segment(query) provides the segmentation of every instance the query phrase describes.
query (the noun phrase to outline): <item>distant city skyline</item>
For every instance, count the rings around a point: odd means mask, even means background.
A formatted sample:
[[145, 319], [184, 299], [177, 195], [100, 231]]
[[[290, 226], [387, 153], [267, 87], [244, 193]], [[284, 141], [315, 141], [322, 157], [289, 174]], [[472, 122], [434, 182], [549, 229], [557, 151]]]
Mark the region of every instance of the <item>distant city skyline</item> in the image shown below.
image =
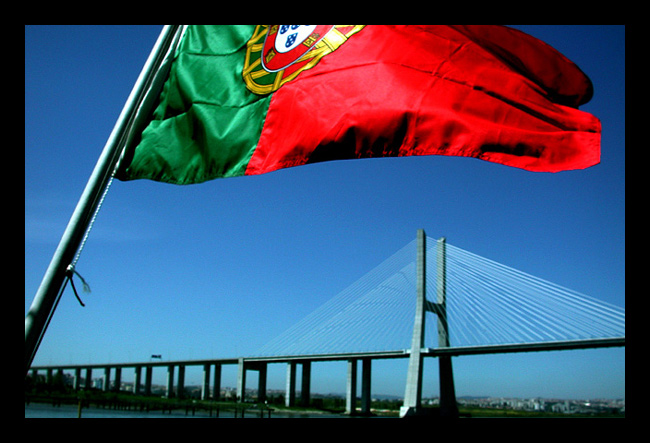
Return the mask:
[[[548, 401], [601, 402], [625, 404], [625, 398], [599, 398], [595, 397], [583, 398], [528, 396], [461, 395], [456, 397], [462, 403], [486, 401], [494, 401], [498, 399], [518, 400], [522, 401], [539, 399]], [[200, 397], [202, 386], [199, 382], [195, 384], [188, 384], [184, 385], [185, 397]], [[231, 399], [236, 397], [237, 387], [233, 386], [221, 386], [220, 393], [223, 399]], [[167, 387], [165, 383], [155, 383], [151, 385], [152, 395], [162, 395], [166, 394]], [[372, 393], [372, 399], [403, 400], [403, 395]], [[329, 396], [345, 398], [345, 392], [310, 392], [311, 397], [320, 397]], [[104, 376], [92, 376], [91, 386], [95, 389], [104, 390]], [[127, 392], [133, 392], [134, 386], [134, 380], [120, 380], [120, 391]], [[285, 388], [267, 388], [267, 396], [272, 397], [283, 396], [287, 393]], [[74, 374], [64, 372], [64, 383], [71, 387], [74, 383]], [[258, 391], [257, 387], [246, 387], [247, 395], [256, 396]], [[436, 395], [422, 398], [428, 404], [440, 397]], [[115, 390], [115, 380], [111, 379], [109, 390]], [[40, 370], [39, 376], [46, 377], [45, 371]], [[85, 379], [82, 375], [80, 384], [85, 384]], [[178, 391], [175, 386], [174, 396], [178, 396]], [[297, 388], [296, 395], [300, 394], [301, 390]], [[139, 387], [142, 391], [143, 386]]]

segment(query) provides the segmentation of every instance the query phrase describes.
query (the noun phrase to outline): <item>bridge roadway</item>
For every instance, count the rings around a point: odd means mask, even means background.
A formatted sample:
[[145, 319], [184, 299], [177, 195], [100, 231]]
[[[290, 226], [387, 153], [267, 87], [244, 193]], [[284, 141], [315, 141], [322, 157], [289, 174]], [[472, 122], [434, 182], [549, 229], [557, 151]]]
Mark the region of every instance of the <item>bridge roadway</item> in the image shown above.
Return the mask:
[[[176, 394], [183, 397], [185, 366], [203, 366], [204, 373], [201, 398], [205, 400], [211, 398], [216, 400], [220, 397], [222, 365], [238, 364], [237, 401], [242, 401], [246, 386], [246, 372], [250, 370], [258, 371], [258, 399], [264, 402], [266, 395], [266, 382], [267, 364], [280, 363], [287, 363], [287, 374], [285, 404], [290, 407], [296, 404], [296, 364], [302, 364], [301, 396], [299, 404], [308, 405], [310, 400], [311, 362], [338, 361], [348, 361], [346, 398], [346, 412], [356, 411], [357, 362], [362, 361], [362, 386], [361, 409], [362, 413], [370, 413], [370, 404], [371, 360], [379, 359], [409, 358], [410, 350], [387, 351], [288, 356], [255, 357], [146, 362], [72, 365], [31, 366], [32, 376], [38, 376], [39, 371], [46, 371], [48, 379], [52, 378], [53, 371], [75, 370], [74, 389], [81, 389], [81, 371], [85, 369], [85, 388], [92, 387], [92, 369], [104, 369], [104, 377], [103, 390], [109, 390], [111, 370], [113, 370], [115, 379], [114, 386], [120, 386], [122, 368], [135, 368], [134, 394], [151, 394], [152, 374], [153, 367], [167, 367], [167, 397], [174, 396], [174, 372], [178, 369]], [[568, 350], [625, 346], [625, 337], [539, 343], [507, 344], [464, 347], [434, 348], [423, 348], [420, 354], [425, 357], [454, 356], [505, 353]], [[145, 369], [144, 389], [141, 389], [141, 368]], [[210, 374], [213, 369], [212, 395], [210, 395]]]

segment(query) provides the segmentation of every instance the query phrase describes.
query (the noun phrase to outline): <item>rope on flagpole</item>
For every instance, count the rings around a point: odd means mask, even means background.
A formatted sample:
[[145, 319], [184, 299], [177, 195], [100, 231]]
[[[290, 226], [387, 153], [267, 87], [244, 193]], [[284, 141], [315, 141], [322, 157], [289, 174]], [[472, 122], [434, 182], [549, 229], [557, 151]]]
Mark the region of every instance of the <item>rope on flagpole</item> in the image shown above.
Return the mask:
[[113, 181], [113, 177], [111, 176], [106, 185], [104, 192], [103, 192], [95, 210], [92, 216], [80, 245], [76, 254], [74, 258], [69, 267], [74, 271], [74, 270], [90, 234], [99, 212], [107, 195]]

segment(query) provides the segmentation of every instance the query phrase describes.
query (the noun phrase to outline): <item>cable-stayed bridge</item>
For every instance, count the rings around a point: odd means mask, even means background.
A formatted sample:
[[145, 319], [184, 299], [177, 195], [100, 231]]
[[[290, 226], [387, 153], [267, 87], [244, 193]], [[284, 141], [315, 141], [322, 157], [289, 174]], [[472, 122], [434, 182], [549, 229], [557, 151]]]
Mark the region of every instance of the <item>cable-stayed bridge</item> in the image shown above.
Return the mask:
[[[446, 309], [450, 348], [541, 343], [599, 339], [625, 336], [625, 310], [535, 277], [446, 243]], [[403, 248], [303, 320], [270, 342], [256, 353], [260, 356], [275, 356], [365, 352], [410, 349], [416, 305], [416, 239]], [[426, 291], [429, 300], [435, 301], [438, 282], [436, 252], [439, 241], [427, 238]], [[438, 348], [436, 322], [426, 322], [425, 347]]]
[[[474, 354], [580, 349], [625, 345], [625, 309], [554, 284], [448, 244], [445, 239], [433, 240], [420, 230], [415, 239], [324, 305], [250, 356], [236, 359], [199, 360], [172, 362], [150, 362], [75, 366], [33, 367], [33, 371], [75, 369], [75, 378], [80, 380], [81, 370], [85, 368], [87, 381], [93, 368], [103, 368], [106, 388], [113, 367], [117, 387], [124, 367], [135, 367], [135, 391], [147, 393], [151, 388], [151, 373], [154, 366], [166, 366], [168, 371], [168, 396], [174, 392], [174, 368], [178, 371], [178, 393], [182, 396], [185, 366], [204, 365], [203, 398], [209, 398], [211, 368], [214, 379], [212, 397], [219, 397], [221, 364], [239, 364], [237, 395], [242, 400], [246, 386], [246, 371], [259, 371], [258, 388], [260, 399], [265, 396], [267, 363], [287, 363], [286, 404], [291, 406], [296, 400], [296, 365], [302, 364], [301, 399], [304, 404], [309, 402], [311, 363], [317, 361], [348, 360], [347, 393], [347, 411], [356, 412], [357, 361], [362, 361], [362, 412], [370, 412], [371, 360], [383, 358], [409, 358], [409, 365], [402, 416], [421, 414], [422, 360], [426, 357], [437, 357], [439, 362], [441, 415], [457, 415], [451, 357]], [[146, 370], [144, 389], [140, 390], [141, 368]]]

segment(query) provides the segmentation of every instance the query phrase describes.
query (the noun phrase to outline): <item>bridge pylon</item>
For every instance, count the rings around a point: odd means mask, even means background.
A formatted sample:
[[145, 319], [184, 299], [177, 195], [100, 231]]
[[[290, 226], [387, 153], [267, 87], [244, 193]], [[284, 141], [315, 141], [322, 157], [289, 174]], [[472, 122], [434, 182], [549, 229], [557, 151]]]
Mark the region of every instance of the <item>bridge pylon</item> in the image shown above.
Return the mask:
[[[426, 236], [424, 230], [417, 230], [416, 293], [416, 310], [409, 362], [404, 403], [400, 410], [400, 417], [409, 417], [425, 415], [427, 411], [421, 405], [422, 393], [423, 359], [422, 353], [424, 346], [426, 311], [434, 313], [438, 319], [438, 347], [450, 347], [446, 308], [446, 242], [444, 237], [437, 241], [437, 282], [436, 286], [437, 298], [436, 303], [429, 302], [426, 297]], [[458, 412], [455, 395], [451, 356], [440, 356], [439, 361], [440, 399], [439, 415], [445, 417], [458, 417]]]

